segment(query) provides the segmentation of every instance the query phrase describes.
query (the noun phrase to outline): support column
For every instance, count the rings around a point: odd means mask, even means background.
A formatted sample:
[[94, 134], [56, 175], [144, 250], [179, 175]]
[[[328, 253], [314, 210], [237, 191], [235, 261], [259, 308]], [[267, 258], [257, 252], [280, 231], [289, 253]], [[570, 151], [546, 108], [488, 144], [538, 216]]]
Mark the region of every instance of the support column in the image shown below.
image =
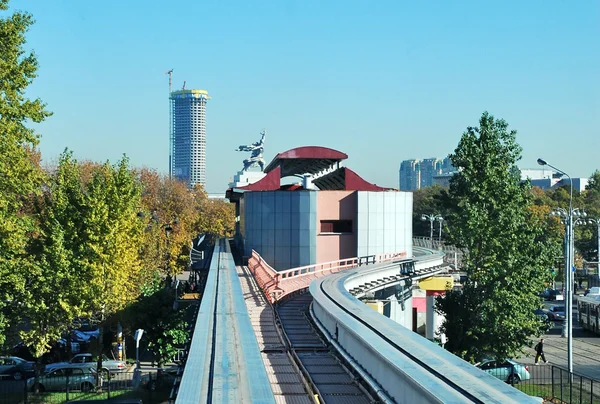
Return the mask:
[[426, 338], [432, 341], [435, 337], [435, 333], [437, 330], [437, 314], [435, 311], [435, 297], [439, 294], [437, 291], [433, 291], [427, 290], [426, 293]]
[[[453, 287], [453, 278], [446, 276], [428, 278], [419, 282], [420, 289], [425, 290], [426, 294], [426, 338], [433, 341], [436, 337], [444, 318], [435, 311], [435, 300], [436, 296], [443, 295], [445, 292]], [[439, 335], [442, 345], [447, 341], [444, 335]]]

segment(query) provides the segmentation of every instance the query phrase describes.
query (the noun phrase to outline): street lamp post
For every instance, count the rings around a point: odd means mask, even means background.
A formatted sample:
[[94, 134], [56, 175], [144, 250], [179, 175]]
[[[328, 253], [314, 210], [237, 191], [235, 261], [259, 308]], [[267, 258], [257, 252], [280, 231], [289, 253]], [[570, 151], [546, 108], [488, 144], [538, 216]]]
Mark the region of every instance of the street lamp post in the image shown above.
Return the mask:
[[569, 373], [573, 374], [572, 343], [572, 278], [573, 256], [573, 209], [572, 205], [573, 197], [573, 189], [572, 178], [565, 172], [549, 164], [541, 158], [537, 158], [538, 165], [546, 166], [555, 169], [558, 173], [568, 177], [570, 182], [570, 191], [569, 208], [568, 212], [564, 212], [564, 209], [557, 210], [559, 217], [562, 212], [566, 224], [565, 245], [566, 254], [565, 255], [565, 316], [566, 330], [563, 326], [563, 332], [567, 337], [567, 349], [568, 353], [567, 360]]
[[426, 221], [427, 219], [430, 223], [430, 246], [432, 250], [433, 248], [433, 230], [435, 220], [440, 222], [440, 240], [441, 238], [441, 231], [442, 221], [444, 220], [442, 216], [438, 214], [432, 214], [428, 215], [426, 214], [422, 214], [421, 216], [421, 220]]

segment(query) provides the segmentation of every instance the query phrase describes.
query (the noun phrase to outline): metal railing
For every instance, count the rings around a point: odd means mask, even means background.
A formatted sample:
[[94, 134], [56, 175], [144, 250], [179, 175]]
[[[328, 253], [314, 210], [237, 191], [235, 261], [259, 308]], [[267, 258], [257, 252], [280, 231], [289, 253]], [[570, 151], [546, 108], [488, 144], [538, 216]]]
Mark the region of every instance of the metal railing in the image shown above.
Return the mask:
[[33, 386], [32, 380], [0, 380], [0, 404], [17, 404], [46, 403], [50, 404], [71, 403], [92, 400], [125, 399], [131, 400], [132, 403], [137, 401], [145, 403], [160, 403], [165, 402], [169, 394], [173, 376], [169, 374], [164, 374], [158, 379], [158, 372], [150, 372], [142, 373], [139, 383], [134, 382], [133, 372], [105, 375], [98, 386], [94, 385], [97, 380], [94, 374], [94, 380], [87, 376], [44, 378], [39, 379], [40, 387], [36, 390]]
[[[515, 387], [529, 395], [534, 396], [541, 397], [548, 401], [572, 404], [600, 404], [600, 381], [596, 380], [574, 373], [569, 377], [568, 370], [554, 365], [542, 365], [538, 366], [528, 366], [529, 379], [520, 380], [516, 378], [509, 380]], [[507, 379], [510, 371], [506, 370]]]
[[[454, 264], [460, 267], [463, 265], [463, 258], [464, 252], [456, 247], [452, 245], [448, 245], [441, 241], [433, 239], [433, 249], [441, 250], [446, 253], [444, 260], [447, 263]], [[431, 248], [431, 240], [427, 237], [413, 237], [413, 245], [418, 247]]]
[[268, 300], [273, 303], [285, 297], [307, 289], [313, 280], [320, 277], [347, 269], [369, 264], [391, 261], [406, 257], [406, 252], [400, 252], [357, 257], [299, 267], [281, 271], [277, 271], [270, 266], [256, 251], [252, 250], [252, 254], [248, 260], [248, 268], [263, 291]]

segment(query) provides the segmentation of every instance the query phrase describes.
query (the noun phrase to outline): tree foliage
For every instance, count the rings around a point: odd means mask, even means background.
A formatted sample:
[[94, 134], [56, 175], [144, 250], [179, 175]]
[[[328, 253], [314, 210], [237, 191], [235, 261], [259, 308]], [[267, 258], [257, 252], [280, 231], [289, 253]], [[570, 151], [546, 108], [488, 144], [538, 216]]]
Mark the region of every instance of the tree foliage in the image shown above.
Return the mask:
[[59, 167], [54, 176], [50, 177], [43, 196], [36, 205], [40, 231], [39, 236], [32, 240], [31, 253], [35, 260], [35, 264], [26, 276], [25, 305], [22, 313], [29, 323], [29, 327], [20, 333], [21, 338], [26, 345], [30, 347], [35, 357], [39, 357], [44, 354], [78, 316], [82, 315], [85, 295], [79, 285], [77, 246], [82, 229], [80, 208], [83, 200], [83, 193], [77, 175], [77, 166], [71, 159], [71, 155], [67, 153], [61, 156]]
[[166, 288], [162, 288], [149, 295], [143, 296], [135, 303], [129, 306], [125, 315], [126, 321], [130, 328], [134, 330], [139, 328], [144, 329], [144, 340], [148, 341], [148, 348], [157, 364], [162, 365], [173, 358], [177, 352], [177, 347], [186, 342], [188, 336], [187, 327], [185, 320], [185, 310], [181, 309], [176, 311], [173, 310], [173, 291]]
[[553, 244], [544, 237], [545, 218], [532, 210], [532, 195], [528, 182], [522, 183], [514, 168], [522, 150], [516, 142], [516, 131], [509, 131], [507, 123], [484, 112], [477, 127], [469, 127], [462, 137], [454, 153], [450, 156], [459, 173], [452, 178], [449, 190], [442, 195], [448, 218], [449, 237], [453, 244], [465, 250], [465, 268], [467, 279], [461, 291], [453, 290], [437, 300], [436, 309], [445, 316], [441, 329], [448, 339], [446, 348], [467, 360], [476, 361], [487, 355], [499, 358], [506, 358], [518, 354], [532, 335], [539, 335], [543, 326], [533, 312], [540, 304], [538, 295], [550, 279], [550, 268], [556, 252]]
[[[25, 126], [29, 122], [39, 123], [51, 114], [45, 110], [45, 106], [40, 99], [30, 100], [25, 95], [26, 89], [36, 76], [37, 60], [33, 52], [27, 53], [23, 47], [26, 41], [25, 34], [34, 21], [29, 13], [15, 12], [0, 19], [0, 345], [6, 341], [6, 330], [9, 324], [16, 324], [20, 319], [20, 311], [25, 289], [24, 275], [28, 273], [34, 264], [27, 251], [28, 241], [37, 234], [35, 218], [25, 212], [30, 197], [40, 194], [43, 174], [38, 162], [36, 150], [39, 140], [34, 130]], [[0, 0], [0, 11], [8, 10], [8, 0]]]
[[[232, 236], [235, 228], [235, 210], [234, 205], [224, 201], [209, 199], [207, 193], [200, 185], [190, 190], [185, 183], [171, 179], [152, 170], [142, 169], [138, 174], [142, 189], [142, 207], [147, 225], [145, 234], [144, 249], [141, 257], [146, 273], [151, 274], [157, 269], [172, 276], [184, 269], [189, 263], [189, 257], [191, 241], [199, 234], [204, 233], [212, 234], [218, 237]], [[168, 234], [168, 244], [166, 231], [167, 226], [172, 229]]]

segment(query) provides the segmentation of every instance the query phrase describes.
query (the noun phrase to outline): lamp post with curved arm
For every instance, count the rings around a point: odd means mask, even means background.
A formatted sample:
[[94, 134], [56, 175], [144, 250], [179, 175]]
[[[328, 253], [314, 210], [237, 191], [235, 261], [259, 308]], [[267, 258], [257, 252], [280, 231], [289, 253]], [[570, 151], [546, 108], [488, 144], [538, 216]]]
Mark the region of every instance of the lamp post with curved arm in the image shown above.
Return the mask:
[[567, 360], [569, 373], [573, 374], [572, 345], [572, 279], [573, 257], [573, 251], [574, 247], [573, 242], [573, 219], [574, 213], [572, 205], [573, 197], [573, 184], [572, 179], [568, 174], [546, 162], [546, 161], [538, 157], [537, 163], [543, 166], [547, 166], [557, 171], [558, 173], [568, 177], [570, 182], [570, 192], [569, 207], [568, 212], [561, 208], [557, 209], [551, 213], [562, 218], [566, 226], [565, 239], [565, 324], [563, 327], [563, 337], [567, 336], [567, 347], [568, 355]]
[[430, 223], [430, 246], [432, 250], [433, 248], [433, 230], [435, 220], [440, 222], [440, 239], [441, 237], [441, 229], [442, 221], [444, 220], [442, 216], [438, 214], [432, 214], [428, 215], [426, 214], [422, 214], [421, 216], [421, 220], [426, 221], [427, 219]]

